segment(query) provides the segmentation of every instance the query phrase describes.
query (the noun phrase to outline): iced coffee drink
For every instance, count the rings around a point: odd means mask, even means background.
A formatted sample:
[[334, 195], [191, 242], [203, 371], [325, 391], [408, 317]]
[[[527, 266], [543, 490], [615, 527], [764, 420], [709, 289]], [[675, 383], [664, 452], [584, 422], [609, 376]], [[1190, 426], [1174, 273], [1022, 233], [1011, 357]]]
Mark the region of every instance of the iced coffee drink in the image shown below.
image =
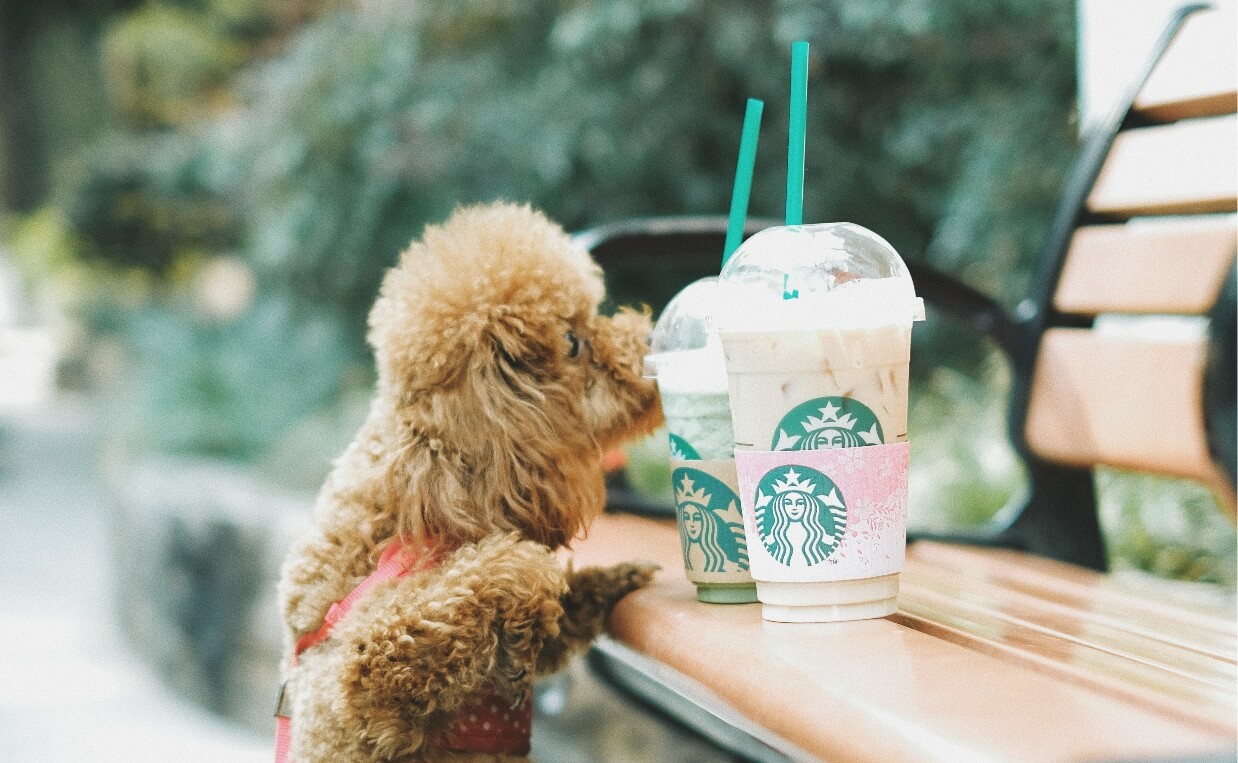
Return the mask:
[[894, 611], [904, 553], [908, 454], [906, 439], [911, 322], [922, 317], [922, 307], [901, 259], [885, 241], [858, 225], [830, 224], [771, 228], [749, 239], [724, 270], [721, 281], [731, 308], [721, 321], [737, 455], [738, 475], [753, 574], [766, 619], [785, 621], [847, 620], [883, 616]]

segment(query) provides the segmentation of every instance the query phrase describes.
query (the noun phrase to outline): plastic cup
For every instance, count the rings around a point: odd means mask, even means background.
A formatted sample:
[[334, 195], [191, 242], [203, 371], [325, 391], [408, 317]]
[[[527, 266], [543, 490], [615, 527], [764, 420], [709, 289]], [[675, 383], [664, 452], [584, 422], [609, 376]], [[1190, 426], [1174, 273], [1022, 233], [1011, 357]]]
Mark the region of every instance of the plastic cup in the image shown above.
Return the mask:
[[734, 428], [739, 489], [743, 505], [751, 567], [765, 619], [788, 623], [862, 619], [887, 615], [895, 610], [906, 537], [908, 368], [912, 322], [923, 318], [923, 310], [902, 260], [886, 241], [858, 225], [838, 223], [770, 228], [756, 235], [741, 247], [723, 271], [720, 282], [730, 308], [719, 317]]
[[706, 278], [689, 285], [670, 302], [655, 326], [647, 368], [657, 381], [670, 438], [672, 479], [686, 576], [696, 586], [698, 600], [711, 603], [751, 603], [757, 601], [754, 583], [748, 572], [746, 538], [737, 487], [732, 425], [726, 370], [712, 317], [719, 292], [717, 278]]

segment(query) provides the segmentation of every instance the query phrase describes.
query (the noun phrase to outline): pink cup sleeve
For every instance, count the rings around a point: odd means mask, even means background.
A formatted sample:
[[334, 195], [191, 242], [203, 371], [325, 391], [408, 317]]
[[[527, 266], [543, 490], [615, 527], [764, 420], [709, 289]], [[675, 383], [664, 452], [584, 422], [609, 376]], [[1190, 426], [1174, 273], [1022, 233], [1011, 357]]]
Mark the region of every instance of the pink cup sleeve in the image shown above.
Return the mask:
[[739, 491], [753, 576], [757, 581], [833, 581], [874, 577], [902, 571], [905, 554], [909, 458], [909, 442], [869, 446], [797, 451], [736, 451], [736, 465]]

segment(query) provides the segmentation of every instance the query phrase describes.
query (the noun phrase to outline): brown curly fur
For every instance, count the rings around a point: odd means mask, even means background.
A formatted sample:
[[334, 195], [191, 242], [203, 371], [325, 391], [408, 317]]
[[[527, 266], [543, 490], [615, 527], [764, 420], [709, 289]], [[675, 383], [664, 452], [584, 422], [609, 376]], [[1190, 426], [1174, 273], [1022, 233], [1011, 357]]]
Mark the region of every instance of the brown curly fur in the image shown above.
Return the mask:
[[[514, 759], [435, 750], [426, 740], [448, 726], [461, 704], [487, 685], [518, 698], [536, 676], [557, 670], [601, 631], [607, 612], [620, 597], [650, 580], [652, 568], [636, 564], [563, 571], [552, 552], [578, 534], [604, 506], [600, 454], [626, 437], [646, 432], [661, 420], [654, 387], [638, 372], [650, 326], [647, 314], [625, 310], [610, 318], [596, 313], [604, 291], [599, 267], [547, 218], [525, 206], [499, 204], [460, 209], [442, 226], [429, 227], [387, 274], [370, 317], [370, 338], [379, 368], [377, 389], [367, 421], [329, 476], [317, 500], [314, 530], [287, 558], [281, 584], [288, 654], [299, 636], [318, 629], [329, 606], [369, 575], [383, 546], [399, 533], [444, 550], [441, 564], [433, 569], [378, 585], [336, 626], [330, 638], [304, 652], [288, 683], [294, 733], [290, 758], [299, 761], [480, 761]], [[580, 339], [582, 350], [573, 357], [568, 331]]]

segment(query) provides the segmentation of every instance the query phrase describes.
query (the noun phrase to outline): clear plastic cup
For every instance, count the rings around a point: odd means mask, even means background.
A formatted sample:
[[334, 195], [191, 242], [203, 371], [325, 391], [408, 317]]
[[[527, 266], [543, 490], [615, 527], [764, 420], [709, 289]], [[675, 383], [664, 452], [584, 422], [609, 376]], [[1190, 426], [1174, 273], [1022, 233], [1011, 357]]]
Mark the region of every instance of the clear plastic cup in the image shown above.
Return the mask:
[[894, 612], [905, 549], [906, 508], [908, 372], [912, 321], [923, 319], [923, 308], [902, 260], [889, 244], [867, 229], [849, 223], [772, 227], [750, 238], [732, 257], [719, 280], [728, 309], [717, 318], [724, 351], [751, 568], [766, 619], [781, 621], [830, 621], [879, 617]]
[[657, 380], [670, 438], [672, 479], [686, 575], [696, 587], [699, 600], [712, 603], [749, 603], [757, 601], [754, 584], [749, 574], [745, 532], [736, 483], [732, 421], [722, 348], [712, 321], [719, 293], [717, 278], [706, 278], [690, 284], [669, 303], [655, 326], [647, 369]]

